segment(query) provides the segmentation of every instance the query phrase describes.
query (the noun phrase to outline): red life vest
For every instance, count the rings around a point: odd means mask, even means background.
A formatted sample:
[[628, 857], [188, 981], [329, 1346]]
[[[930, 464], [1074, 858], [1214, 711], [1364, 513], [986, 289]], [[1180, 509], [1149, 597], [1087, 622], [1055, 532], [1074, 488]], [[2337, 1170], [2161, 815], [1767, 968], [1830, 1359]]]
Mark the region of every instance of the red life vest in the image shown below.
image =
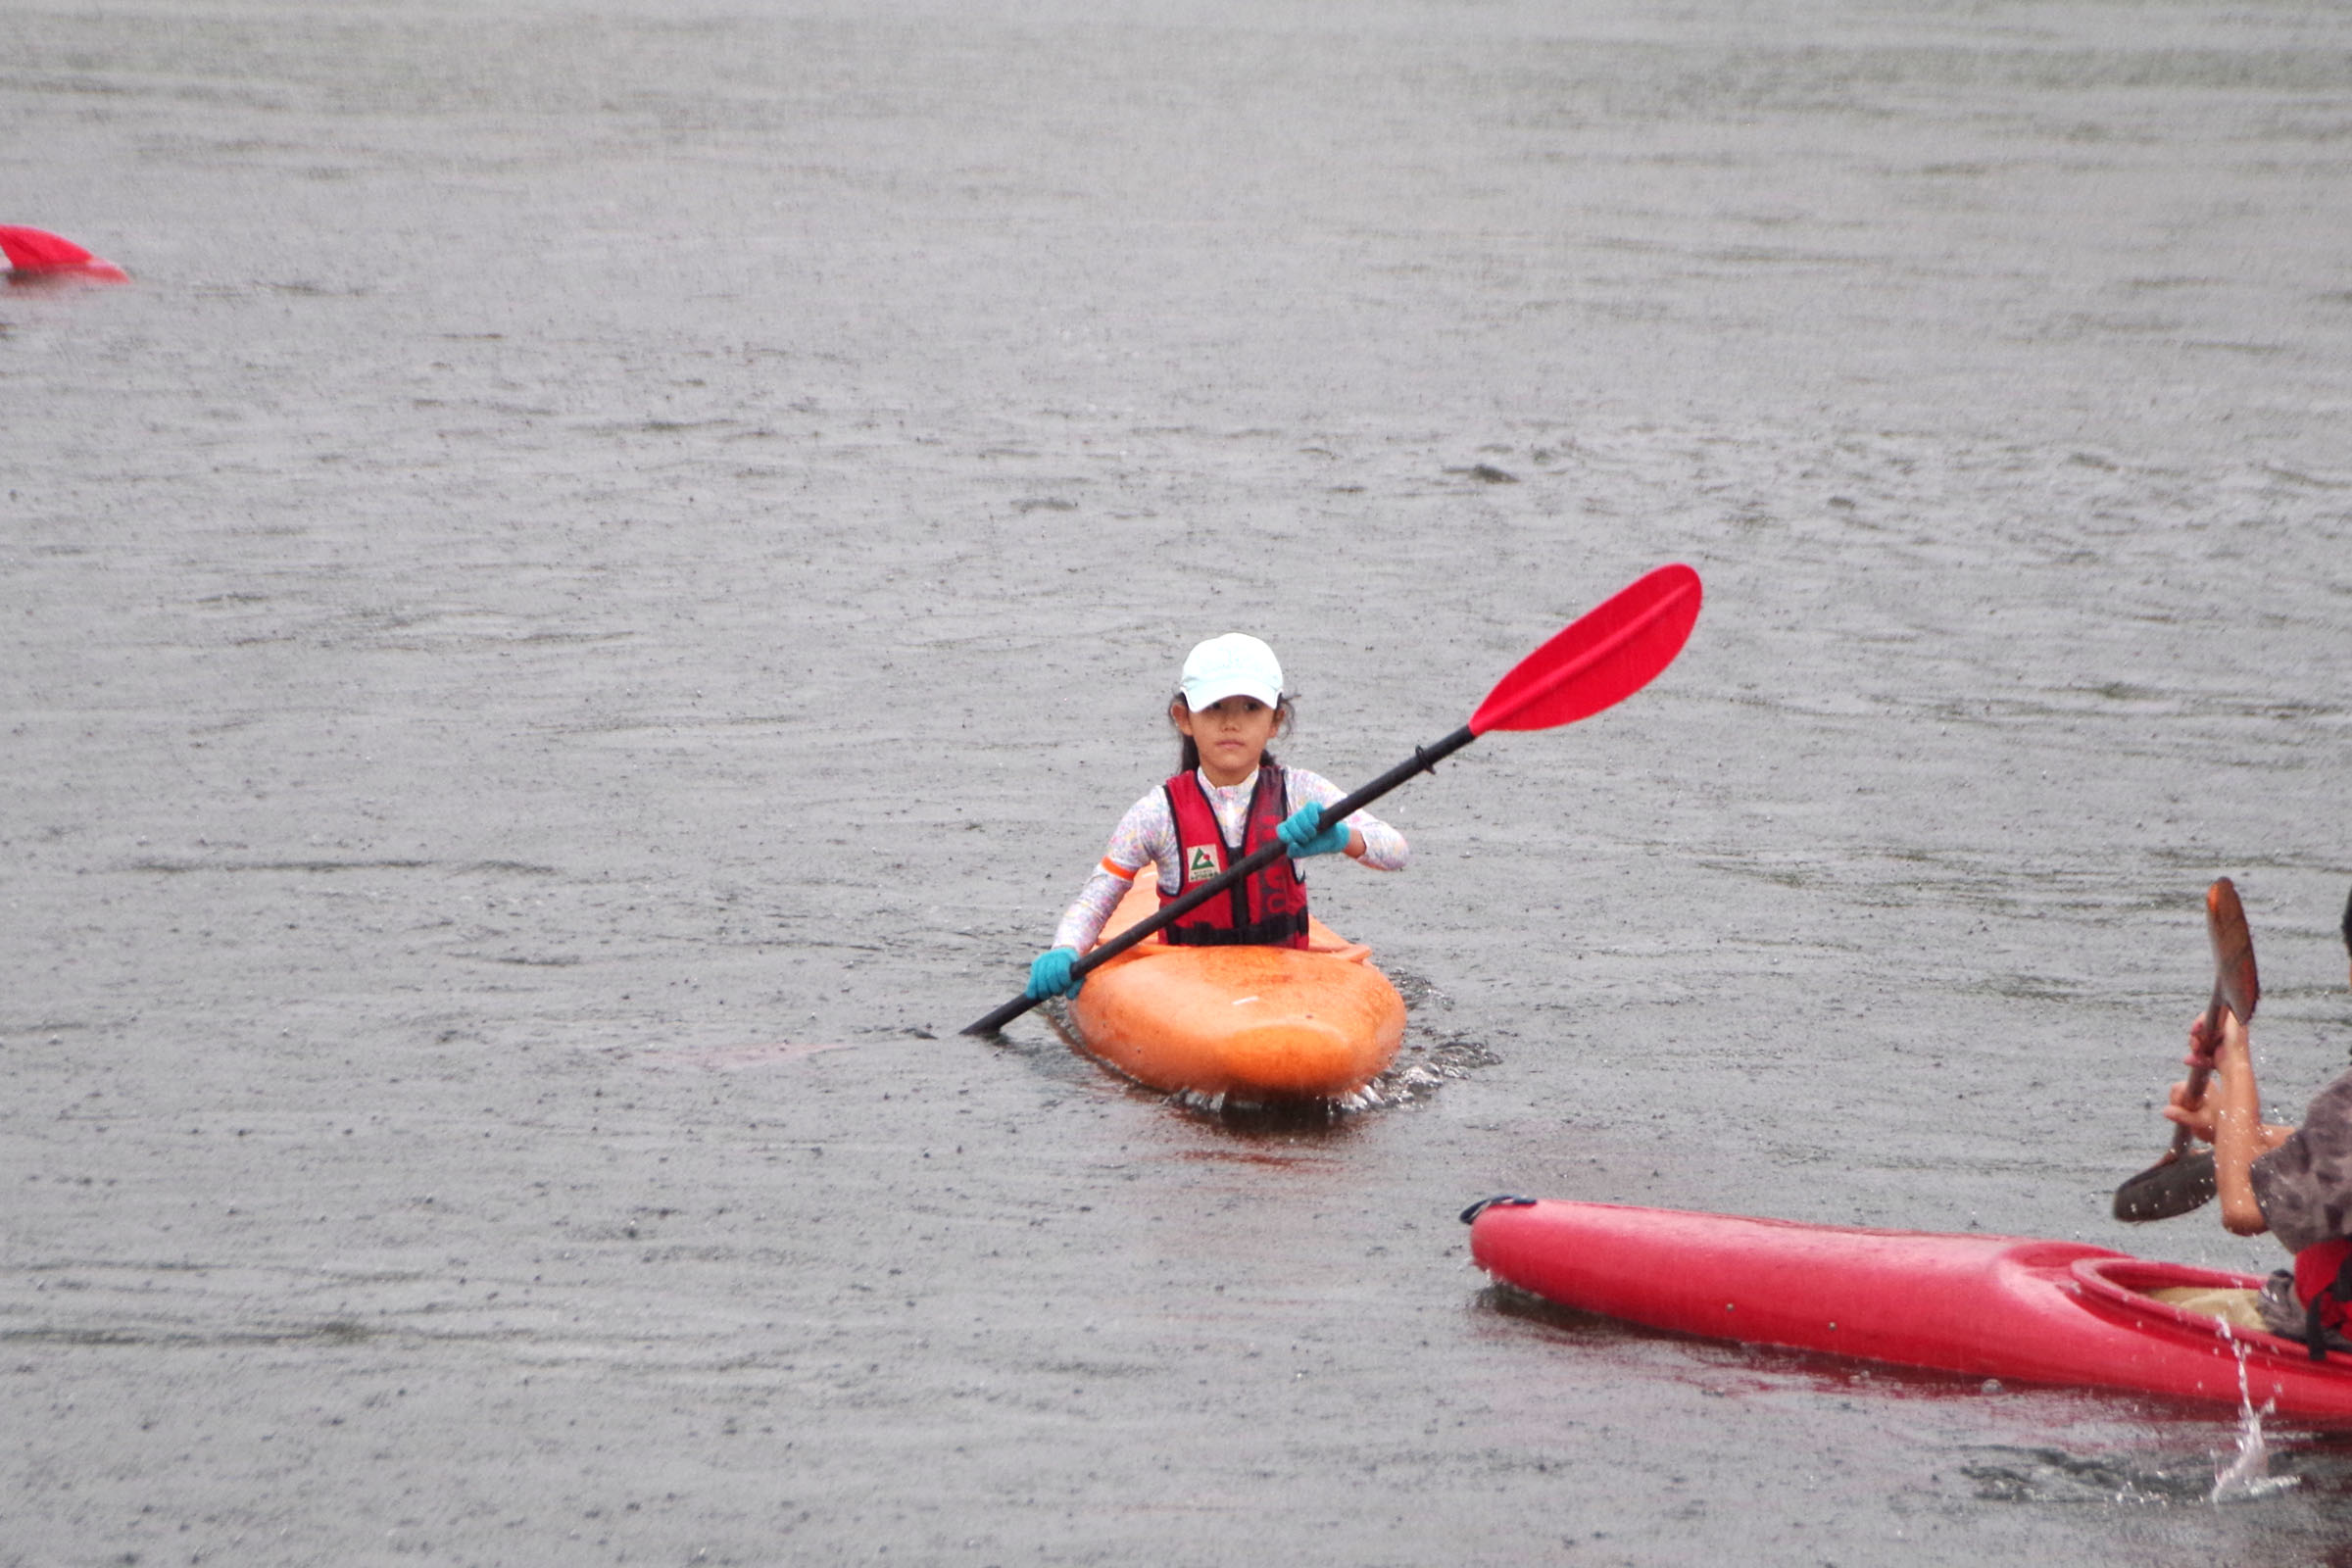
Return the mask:
[[[1165, 941], [1175, 945], [1266, 945], [1304, 949], [1308, 944], [1307, 897], [1304, 882], [1288, 854], [1236, 884], [1226, 895], [1210, 899], [1162, 930]], [[1247, 816], [1244, 841], [1239, 847], [1227, 844], [1213, 808], [1196, 772], [1179, 774], [1162, 785], [1178, 837], [1180, 879], [1176, 895], [1161, 895], [1163, 906], [1221, 873], [1229, 865], [1278, 839], [1276, 832], [1285, 817], [1285, 787], [1279, 765], [1261, 765]]]
[[2352, 1337], [2352, 1308], [2348, 1308], [2347, 1294], [2352, 1292], [2352, 1241], [2338, 1239], [2309, 1247], [2293, 1255], [2295, 1294], [2307, 1311], [2306, 1338], [2315, 1360], [2325, 1358], [2325, 1331], [2331, 1331], [2340, 1336]]

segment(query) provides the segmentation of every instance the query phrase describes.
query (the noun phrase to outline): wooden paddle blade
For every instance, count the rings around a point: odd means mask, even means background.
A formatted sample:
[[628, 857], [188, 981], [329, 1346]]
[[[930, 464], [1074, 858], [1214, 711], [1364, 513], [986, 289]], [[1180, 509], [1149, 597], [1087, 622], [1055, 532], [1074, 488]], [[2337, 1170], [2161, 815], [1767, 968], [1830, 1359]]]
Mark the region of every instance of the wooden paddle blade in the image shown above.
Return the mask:
[[2222, 878], [2210, 885], [2207, 896], [2208, 927], [2216, 967], [2217, 993], [2242, 1023], [2250, 1021], [2260, 998], [2260, 985], [2250, 933], [2238, 895], [2230, 878]]
[[2213, 1153], [2205, 1149], [2175, 1157], [2170, 1155], [2120, 1185], [2114, 1193], [2112, 1213], [2116, 1219], [2131, 1223], [2143, 1223], [2188, 1213], [2214, 1199], [2218, 1190]]
[[1584, 615], [1515, 665], [1490, 693], [1466, 726], [1474, 735], [1495, 730], [1537, 730], [1572, 723], [1618, 703], [1651, 681], [1670, 664], [1687, 642], [1700, 608], [1703, 590], [1694, 569], [1680, 564], [1656, 568]]
[[[2210, 885], [2206, 897], [2209, 938], [2216, 967], [2215, 986], [2203, 1024], [2209, 1050], [2218, 1048], [2222, 1031], [2222, 1010], [2226, 1005], [2242, 1023], [2251, 1019], [2261, 991], [2248, 925], [2232, 881], [2225, 876]], [[2188, 1129], [2178, 1127], [2172, 1149], [2157, 1163], [2126, 1181], [2114, 1192], [2113, 1212], [2117, 1219], [2135, 1224], [2190, 1212], [2215, 1198], [2218, 1189], [2212, 1151], [2188, 1149]], [[2191, 1069], [2185, 1092], [2191, 1105], [2202, 1100], [2211, 1070], [2209, 1060], [2200, 1059]]]

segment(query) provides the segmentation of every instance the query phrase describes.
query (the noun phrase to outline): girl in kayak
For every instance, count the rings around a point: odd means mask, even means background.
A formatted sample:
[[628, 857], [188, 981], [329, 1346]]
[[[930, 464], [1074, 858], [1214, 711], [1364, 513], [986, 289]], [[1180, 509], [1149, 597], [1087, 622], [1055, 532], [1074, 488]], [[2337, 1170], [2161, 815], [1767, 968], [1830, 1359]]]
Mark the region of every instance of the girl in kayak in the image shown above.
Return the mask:
[[[2224, 1226], [2236, 1235], [2273, 1232], [2295, 1256], [2293, 1269], [2275, 1272], [2256, 1302], [2266, 1329], [2312, 1345], [2315, 1359], [2329, 1349], [2352, 1349], [2352, 1071], [2341, 1075], [2312, 1100], [2300, 1128], [2262, 1123], [2246, 1025], [2224, 1006], [2220, 1041], [2210, 1040], [2201, 1017], [2190, 1028], [2190, 1064], [2209, 1059], [2214, 1069], [2206, 1092], [2191, 1102], [2186, 1082], [2174, 1084], [2164, 1115], [2214, 1146], [2215, 1176]], [[2342, 928], [2348, 954], [2352, 956], [2352, 902], [2348, 902]]]
[[1274, 653], [1255, 637], [1235, 633], [1200, 642], [1188, 657], [1167, 715], [1182, 739], [1180, 771], [1132, 806], [1113, 832], [1106, 852], [1060, 921], [1052, 947], [1033, 962], [1025, 994], [1031, 999], [1075, 995], [1084, 982], [1072, 967], [1092, 946], [1140, 868], [1153, 862], [1163, 905], [1273, 839], [1290, 852], [1235, 886], [1230, 897], [1212, 898], [1163, 930], [1165, 940], [1178, 945], [1254, 944], [1304, 948], [1307, 943], [1307, 898], [1298, 859], [1340, 852], [1376, 870], [1401, 870], [1408, 855], [1403, 835], [1364, 811], [1325, 824], [1322, 811], [1344, 794], [1316, 772], [1281, 765], [1265, 748], [1292, 723], [1292, 708]]

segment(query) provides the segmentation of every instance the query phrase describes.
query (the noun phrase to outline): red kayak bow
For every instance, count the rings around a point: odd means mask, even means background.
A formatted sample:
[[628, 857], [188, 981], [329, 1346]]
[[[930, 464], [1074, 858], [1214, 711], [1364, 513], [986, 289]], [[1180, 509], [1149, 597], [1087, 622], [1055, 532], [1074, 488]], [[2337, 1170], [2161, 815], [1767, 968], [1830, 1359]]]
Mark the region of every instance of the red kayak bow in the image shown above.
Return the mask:
[[77, 277], [93, 281], [128, 282], [129, 276], [122, 268], [54, 233], [24, 226], [0, 225], [0, 254], [5, 254], [10, 279], [69, 278]]

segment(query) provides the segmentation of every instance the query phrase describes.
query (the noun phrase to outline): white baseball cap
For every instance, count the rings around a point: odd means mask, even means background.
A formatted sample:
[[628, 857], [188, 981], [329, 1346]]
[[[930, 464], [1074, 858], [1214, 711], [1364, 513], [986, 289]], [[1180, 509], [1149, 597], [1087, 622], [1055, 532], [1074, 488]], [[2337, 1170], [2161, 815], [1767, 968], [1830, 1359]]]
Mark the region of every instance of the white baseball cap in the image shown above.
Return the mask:
[[1283, 679], [1280, 665], [1271, 649], [1262, 641], [1247, 634], [1230, 633], [1201, 642], [1191, 651], [1182, 668], [1181, 689], [1189, 710], [1198, 712], [1228, 697], [1248, 695], [1271, 707], [1279, 706]]

